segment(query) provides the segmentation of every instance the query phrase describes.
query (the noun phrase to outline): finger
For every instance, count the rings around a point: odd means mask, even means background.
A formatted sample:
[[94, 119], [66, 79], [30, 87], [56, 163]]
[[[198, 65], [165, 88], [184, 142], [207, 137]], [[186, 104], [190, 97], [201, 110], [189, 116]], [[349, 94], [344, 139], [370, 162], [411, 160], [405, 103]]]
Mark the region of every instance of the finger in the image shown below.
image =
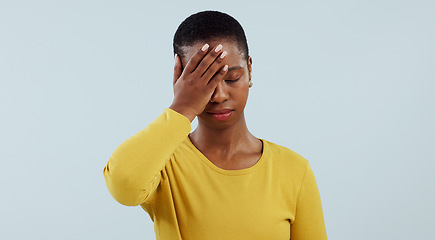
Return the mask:
[[228, 65], [224, 65], [226, 66], [221, 67], [218, 73], [214, 75], [212, 79], [208, 82], [207, 89], [210, 91], [214, 91], [214, 90], [217, 86], [220, 80], [221, 81], [223, 79], [226, 74], [228, 70]]
[[222, 63], [225, 58], [227, 54], [226, 50], [225, 52], [224, 50], [220, 55], [204, 73], [202, 76], [202, 78], [206, 80], [208, 82], [223, 66], [223, 64]]
[[198, 75], [202, 76], [216, 60], [217, 58], [221, 53], [223, 48], [221, 44], [220, 44], [217, 46], [208, 53], [202, 60], [199, 64], [195, 71]]
[[179, 54], [175, 54], [175, 58], [174, 71], [174, 75], [173, 82], [174, 86], [177, 80], [178, 80], [182, 73], [183, 69], [182, 70], [182, 65], [180, 61], [180, 59], [178, 55]]
[[202, 48], [197, 51], [197, 53], [192, 56], [189, 60], [185, 67], [185, 71], [189, 73], [192, 73], [197, 67], [200, 62], [203, 58], [207, 52], [208, 48], [209, 50], [209, 45], [206, 43]]

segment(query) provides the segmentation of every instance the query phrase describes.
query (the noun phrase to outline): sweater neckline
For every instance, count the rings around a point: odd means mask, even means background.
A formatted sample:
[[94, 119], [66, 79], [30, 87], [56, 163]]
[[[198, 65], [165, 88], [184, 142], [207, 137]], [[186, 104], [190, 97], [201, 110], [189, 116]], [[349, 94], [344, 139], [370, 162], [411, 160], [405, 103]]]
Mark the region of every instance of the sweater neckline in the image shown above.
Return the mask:
[[215, 171], [221, 174], [228, 175], [232, 176], [243, 175], [250, 173], [259, 168], [263, 163], [264, 162], [268, 152], [268, 145], [266, 140], [260, 138], [258, 139], [262, 141], [263, 149], [262, 153], [258, 161], [252, 166], [248, 168], [241, 169], [235, 170], [228, 170], [221, 168], [217, 166], [212, 162], [194, 145], [189, 136], [188, 135], [186, 141], [188, 146], [195, 152], [202, 161], [205, 164], [210, 168]]

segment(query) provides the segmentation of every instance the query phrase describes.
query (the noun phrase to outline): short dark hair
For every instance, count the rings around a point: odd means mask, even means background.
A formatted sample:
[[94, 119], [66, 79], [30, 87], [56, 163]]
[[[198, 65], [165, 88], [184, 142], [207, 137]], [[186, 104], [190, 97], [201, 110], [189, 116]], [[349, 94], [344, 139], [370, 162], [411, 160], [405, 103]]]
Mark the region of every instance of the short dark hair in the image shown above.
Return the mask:
[[187, 46], [191, 46], [201, 41], [208, 41], [220, 38], [225, 38], [236, 43], [246, 59], [248, 59], [249, 55], [247, 40], [242, 26], [238, 21], [228, 14], [217, 11], [203, 11], [191, 15], [180, 24], [174, 35], [173, 44], [174, 53], [182, 56], [184, 55], [182, 47]]

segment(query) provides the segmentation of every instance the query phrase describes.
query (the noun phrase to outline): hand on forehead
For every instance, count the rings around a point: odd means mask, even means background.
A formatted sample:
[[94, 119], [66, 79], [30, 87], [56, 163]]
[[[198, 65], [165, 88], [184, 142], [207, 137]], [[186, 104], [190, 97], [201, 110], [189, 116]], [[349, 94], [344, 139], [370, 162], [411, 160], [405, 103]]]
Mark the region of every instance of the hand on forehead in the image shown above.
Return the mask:
[[185, 46], [182, 48], [184, 56], [181, 56], [182, 65], [184, 67], [192, 56], [198, 52], [202, 47], [206, 44], [210, 45], [207, 51], [213, 51], [220, 43], [222, 46], [222, 51], [225, 51], [227, 55], [225, 60], [229, 66], [235, 66], [246, 67], [246, 61], [241, 51], [238, 46], [234, 41], [230, 41], [223, 39], [220, 40], [206, 41], [202, 42], [198, 42], [190, 46]]

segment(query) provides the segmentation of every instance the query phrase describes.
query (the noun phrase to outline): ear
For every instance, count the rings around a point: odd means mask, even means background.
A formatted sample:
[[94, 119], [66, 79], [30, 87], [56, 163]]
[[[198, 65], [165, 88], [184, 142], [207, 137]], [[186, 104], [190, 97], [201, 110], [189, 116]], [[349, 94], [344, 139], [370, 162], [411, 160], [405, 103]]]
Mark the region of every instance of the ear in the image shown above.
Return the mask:
[[252, 59], [250, 55], [248, 58], [248, 68], [249, 76], [249, 80], [251, 80], [252, 76], [251, 72], [252, 74]]

